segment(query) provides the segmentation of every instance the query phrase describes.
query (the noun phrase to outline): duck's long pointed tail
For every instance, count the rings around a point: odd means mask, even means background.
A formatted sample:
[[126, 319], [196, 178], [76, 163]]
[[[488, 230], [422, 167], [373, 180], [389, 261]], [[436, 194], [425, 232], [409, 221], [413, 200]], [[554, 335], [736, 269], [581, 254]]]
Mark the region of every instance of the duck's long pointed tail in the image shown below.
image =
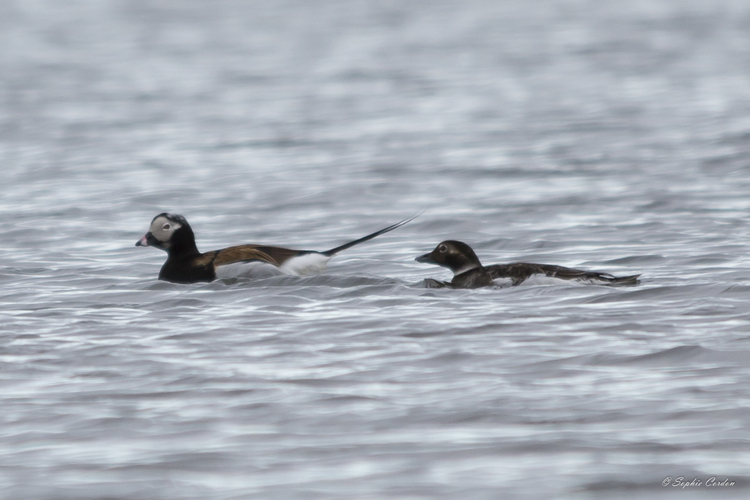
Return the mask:
[[420, 212], [408, 218], [375, 232], [355, 240], [321, 253], [326, 256], [331, 257], [336, 254], [351, 247], [369, 240], [398, 228], [417, 218], [422, 213]]

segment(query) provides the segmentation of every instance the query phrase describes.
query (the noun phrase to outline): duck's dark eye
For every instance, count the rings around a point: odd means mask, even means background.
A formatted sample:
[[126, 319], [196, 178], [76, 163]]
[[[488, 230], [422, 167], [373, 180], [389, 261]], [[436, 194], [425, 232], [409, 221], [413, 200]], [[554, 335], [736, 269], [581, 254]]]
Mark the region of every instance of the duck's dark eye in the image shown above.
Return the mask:
[[171, 230], [171, 225], [169, 223], [165, 223], [162, 227], [163, 230], [168, 231], [170, 228]]
[[442, 253], [445, 253], [447, 250], [447, 246], [445, 245], [441, 245], [438, 247], [438, 251]]

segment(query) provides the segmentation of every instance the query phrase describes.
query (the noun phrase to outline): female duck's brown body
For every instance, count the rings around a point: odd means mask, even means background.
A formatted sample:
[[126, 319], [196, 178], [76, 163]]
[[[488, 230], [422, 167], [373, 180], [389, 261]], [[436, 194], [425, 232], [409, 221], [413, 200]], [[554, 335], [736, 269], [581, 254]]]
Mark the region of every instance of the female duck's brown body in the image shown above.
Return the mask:
[[331, 257], [341, 251], [397, 228], [411, 221], [414, 217], [402, 221], [358, 239], [324, 252], [291, 249], [280, 247], [248, 244], [202, 253], [197, 249], [194, 232], [184, 217], [174, 214], [162, 213], [153, 218], [149, 231], [136, 243], [136, 246], [151, 246], [167, 251], [168, 257], [159, 274], [159, 279], [177, 283], [209, 282], [221, 277], [232, 277], [220, 271], [244, 264], [255, 263], [262, 263], [275, 267], [280, 274], [313, 275], [322, 273]]
[[637, 284], [639, 275], [616, 277], [610, 274], [592, 271], [586, 271], [553, 265], [528, 263], [517, 263], [483, 266], [470, 246], [460, 241], [448, 240], [442, 242], [431, 252], [415, 258], [419, 262], [436, 264], [450, 269], [454, 272], [454, 276], [450, 283], [428, 280], [428, 285], [432, 287], [475, 288], [494, 285], [497, 279], [510, 279], [513, 286], [518, 285], [533, 275], [542, 275], [567, 280], [576, 280], [608, 285], [628, 285]]

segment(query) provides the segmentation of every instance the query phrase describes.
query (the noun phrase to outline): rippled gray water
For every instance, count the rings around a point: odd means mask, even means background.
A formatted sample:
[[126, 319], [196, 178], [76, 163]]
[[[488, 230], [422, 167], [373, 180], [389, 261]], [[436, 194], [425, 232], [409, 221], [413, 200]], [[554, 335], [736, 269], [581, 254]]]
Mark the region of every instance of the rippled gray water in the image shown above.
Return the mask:
[[[747, 498], [750, 476], [750, 3], [726, 0], [376, 2], [372, 1], [55, 2], [0, 2], [0, 329], [0, 497], [10, 499], [398, 499], [701, 498]], [[412, 224], [336, 256], [324, 276], [176, 286], [155, 280], [165, 255], [133, 246], [156, 213], [181, 212], [192, 222], [202, 251], [250, 241], [324, 250], [423, 210]], [[561, 283], [479, 290], [425, 290], [423, 278], [449, 279], [449, 272], [412, 261], [447, 237], [467, 241], [487, 264], [525, 260], [627, 274], [644, 273], [639, 287], [616, 288]], [[682, 476], [702, 486], [661, 486]], [[713, 476], [735, 486], [707, 486]]]

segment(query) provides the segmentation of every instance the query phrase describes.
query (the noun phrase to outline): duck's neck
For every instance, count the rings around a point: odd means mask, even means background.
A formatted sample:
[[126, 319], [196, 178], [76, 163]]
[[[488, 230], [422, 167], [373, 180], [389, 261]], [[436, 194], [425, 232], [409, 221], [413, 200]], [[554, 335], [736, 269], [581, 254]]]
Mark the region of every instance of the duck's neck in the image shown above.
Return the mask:
[[479, 263], [470, 262], [456, 269], [453, 269], [454, 275], [455, 276], [468, 272], [476, 270], [482, 270], [483, 266]]
[[196, 244], [194, 234], [192, 230], [189, 226], [184, 226], [174, 233], [170, 242], [171, 244], [168, 251], [169, 257], [180, 259], [195, 256], [200, 254]]

